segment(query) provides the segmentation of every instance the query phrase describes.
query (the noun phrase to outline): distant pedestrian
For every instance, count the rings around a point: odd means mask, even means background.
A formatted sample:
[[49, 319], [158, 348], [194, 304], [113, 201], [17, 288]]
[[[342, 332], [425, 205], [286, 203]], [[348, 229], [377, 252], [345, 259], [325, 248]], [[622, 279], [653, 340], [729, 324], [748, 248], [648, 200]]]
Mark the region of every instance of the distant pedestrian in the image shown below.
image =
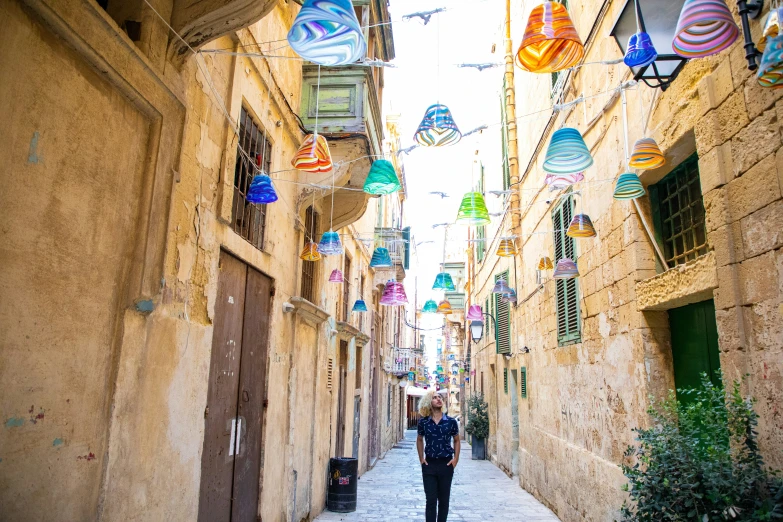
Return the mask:
[[418, 411], [421, 417], [418, 423], [417, 449], [422, 468], [423, 482], [426, 498], [426, 522], [447, 522], [451, 485], [454, 472], [459, 460], [460, 450], [459, 429], [457, 420], [446, 415], [447, 408], [441, 395], [431, 390], [419, 400]]

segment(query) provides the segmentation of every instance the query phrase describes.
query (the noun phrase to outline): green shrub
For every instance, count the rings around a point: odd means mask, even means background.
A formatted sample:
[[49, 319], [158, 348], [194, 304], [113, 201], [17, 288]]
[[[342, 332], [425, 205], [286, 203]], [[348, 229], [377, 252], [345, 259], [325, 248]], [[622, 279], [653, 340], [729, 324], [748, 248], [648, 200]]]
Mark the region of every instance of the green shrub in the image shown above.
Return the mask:
[[466, 432], [476, 438], [485, 439], [489, 433], [488, 405], [485, 401], [482, 394], [472, 394], [467, 401], [468, 413], [468, 422], [465, 428]]
[[677, 400], [673, 391], [661, 402], [652, 401], [648, 411], [652, 421], [651, 428], [636, 428], [638, 445], [629, 447], [625, 453], [626, 461], [622, 469], [629, 481], [626, 486], [631, 502], [626, 502], [621, 511], [624, 521], [750, 521], [783, 520], [783, 487], [777, 472], [766, 469], [758, 449], [756, 428], [758, 417], [753, 407], [755, 400], [742, 397], [739, 381], [735, 381], [732, 390], [726, 393], [721, 386], [714, 386], [704, 373], [701, 388], [678, 390], [681, 400]]

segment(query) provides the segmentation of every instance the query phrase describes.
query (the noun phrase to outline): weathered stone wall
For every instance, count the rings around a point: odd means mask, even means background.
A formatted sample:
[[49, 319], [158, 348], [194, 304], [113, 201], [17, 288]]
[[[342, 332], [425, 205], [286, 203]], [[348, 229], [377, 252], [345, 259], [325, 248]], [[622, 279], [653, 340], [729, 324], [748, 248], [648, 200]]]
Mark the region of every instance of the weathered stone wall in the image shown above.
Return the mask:
[[[771, 226], [780, 215], [783, 170], [779, 116], [781, 92], [761, 89], [746, 67], [740, 40], [731, 49], [711, 58], [690, 61], [667, 91], [653, 91], [642, 84], [619, 95], [591, 96], [631, 79], [626, 66], [590, 65], [571, 73], [562, 102], [569, 102], [584, 93], [586, 102], [552, 116], [548, 113], [520, 120], [520, 173], [521, 225], [517, 263], [519, 306], [512, 310], [512, 358], [495, 355], [491, 342], [473, 346], [474, 385], [479, 389], [482, 372], [491, 416], [488, 454], [502, 470], [512, 470], [511, 400], [503, 390], [503, 368], [528, 368], [528, 397], [519, 401], [519, 483], [552, 508], [564, 520], [612, 521], [625, 497], [619, 488], [625, 481], [619, 467], [625, 447], [633, 442], [632, 427], [647, 425], [647, 395], [661, 395], [674, 386], [668, 315], [665, 310], [714, 297], [722, 367], [728, 380], [749, 373], [746, 389], [758, 399], [760, 444], [769, 465], [780, 467], [783, 445], [779, 408], [783, 386], [781, 349], [783, 345], [783, 237]], [[686, 265], [657, 276], [661, 266], [632, 204], [612, 199], [613, 180], [625, 169], [624, 110], [627, 117], [629, 146], [643, 136], [642, 113], [653, 107], [647, 134], [657, 140], [667, 158], [666, 167], [640, 174], [645, 186], [656, 182], [690, 154], [698, 152], [710, 253]], [[540, 256], [553, 253], [551, 212], [559, 198], [545, 188], [541, 166], [552, 131], [564, 125], [579, 128], [596, 162], [586, 173], [586, 183], [577, 186], [576, 212], [590, 215], [598, 237], [576, 241], [581, 322], [581, 343], [558, 347], [554, 282], [549, 271], [539, 288], [534, 268]], [[611, 2], [604, 17], [596, 20], [603, 2], [591, 1], [568, 6], [583, 39], [596, 22], [595, 40], [588, 43], [585, 63], [617, 58], [621, 51], [608, 35], [622, 3]], [[550, 74], [535, 75], [516, 70], [517, 113], [524, 114], [550, 106]], [[493, 275], [509, 267], [488, 245], [489, 255], [477, 268], [472, 301], [482, 305], [491, 288]], [[518, 47], [528, 12], [513, 13], [514, 50]], [[649, 198], [639, 200], [643, 214], [652, 227]], [[507, 215], [498, 234], [513, 234]], [[759, 21], [753, 21], [753, 32], [758, 35]]]

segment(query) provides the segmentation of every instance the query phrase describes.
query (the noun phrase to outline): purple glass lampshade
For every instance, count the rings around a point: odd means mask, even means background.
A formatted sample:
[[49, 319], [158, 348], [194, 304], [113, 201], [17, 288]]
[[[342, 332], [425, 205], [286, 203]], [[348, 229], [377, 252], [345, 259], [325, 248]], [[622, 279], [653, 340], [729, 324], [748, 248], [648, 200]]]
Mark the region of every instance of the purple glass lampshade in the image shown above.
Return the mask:
[[329, 282], [334, 283], [343, 283], [344, 279], [342, 271], [339, 269], [334, 269], [331, 273], [329, 278]]
[[573, 260], [565, 258], [558, 261], [552, 278], [559, 279], [569, 279], [574, 278], [579, 276], [578, 268]]
[[496, 283], [492, 291], [493, 294], [506, 294], [510, 293], [511, 289], [507, 284], [507, 282], [503, 279], [499, 279]]
[[466, 315], [466, 320], [471, 321], [483, 321], [483, 313], [481, 307], [478, 305], [471, 305]]
[[380, 305], [391, 306], [400, 306], [408, 303], [403, 284], [395, 281], [389, 281], [385, 286], [383, 294], [380, 301]]

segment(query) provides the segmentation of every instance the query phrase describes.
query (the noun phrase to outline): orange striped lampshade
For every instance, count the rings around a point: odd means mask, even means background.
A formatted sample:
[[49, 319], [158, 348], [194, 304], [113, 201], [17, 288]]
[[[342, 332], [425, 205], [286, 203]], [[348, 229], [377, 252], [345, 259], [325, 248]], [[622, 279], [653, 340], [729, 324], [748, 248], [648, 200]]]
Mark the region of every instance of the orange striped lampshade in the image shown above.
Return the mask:
[[501, 257], [510, 257], [515, 255], [518, 253], [514, 243], [514, 239], [502, 239], [499, 244], [496, 254]]
[[665, 157], [654, 139], [650, 138], [641, 138], [635, 143], [631, 157], [628, 165], [633, 168], [649, 170], [657, 168], [665, 164]]
[[296, 169], [314, 173], [329, 172], [332, 168], [332, 160], [327, 141], [322, 135], [318, 135], [315, 140], [313, 134], [307, 136], [294, 157], [292, 161], [292, 166]]
[[588, 238], [596, 236], [596, 232], [592, 223], [588, 215], [584, 214], [575, 214], [566, 233], [569, 237], [578, 238]]
[[546, 270], [552, 270], [554, 267], [553, 263], [551, 258], [547, 256], [542, 256], [539, 261], [537, 268], [537, 269], [541, 271]]
[[572, 67], [578, 64], [584, 56], [584, 46], [572, 22], [565, 6], [558, 2], [548, 1], [532, 9], [526, 28], [522, 42], [516, 56], [516, 64], [524, 70], [536, 73], [551, 73]]
[[313, 242], [307, 242], [301, 254], [300, 255], [300, 259], [307, 261], [317, 261], [321, 260], [322, 256], [318, 251], [318, 245]]

